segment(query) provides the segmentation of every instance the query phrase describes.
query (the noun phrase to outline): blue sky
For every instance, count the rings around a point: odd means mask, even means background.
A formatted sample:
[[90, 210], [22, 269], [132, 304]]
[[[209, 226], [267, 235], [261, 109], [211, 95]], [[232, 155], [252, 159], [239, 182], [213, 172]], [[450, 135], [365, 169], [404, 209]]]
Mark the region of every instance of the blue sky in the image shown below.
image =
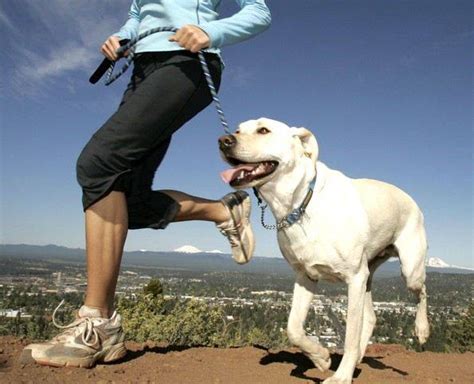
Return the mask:
[[[473, 6], [471, 1], [437, 0], [284, 1], [269, 0], [273, 21], [271, 28], [256, 38], [223, 50], [226, 65], [220, 99], [232, 126], [242, 121], [263, 116], [285, 121], [290, 125], [307, 127], [316, 134], [321, 148], [321, 160], [352, 177], [371, 177], [394, 183], [412, 195], [424, 211], [430, 246], [429, 256], [441, 258], [452, 264], [473, 266], [472, 226], [473, 184], [472, 139], [473, 95], [472, 90]], [[18, 0], [0, 3], [0, 32], [2, 36], [0, 63], [1, 185], [1, 243], [57, 244], [72, 247], [84, 247], [83, 217], [80, 191], [75, 179], [75, 161], [80, 151], [90, 137], [116, 108], [129, 74], [111, 87], [89, 85], [87, 78], [101, 59], [99, 47], [106, 37], [119, 29], [126, 17], [130, 0]], [[154, 188], [176, 189], [211, 198], [218, 198], [230, 190], [217, 176], [225, 167], [218, 154], [216, 140], [222, 132], [215, 110], [211, 106], [176, 133], [166, 159], [156, 174]], [[209, 222], [171, 224], [166, 231], [141, 230], [129, 232], [126, 249], [170, 250], [188, 243], [204, 250], [218, 249], [228, 251], [226, 241]], [[260, 228], [258, 209], [254, 206], [253, 220], [257, 241], [256, 255], [279, 256], [275, 234]], [[234, 1], [224, 0], [220, 10], [223, 17], [238, 10]]]

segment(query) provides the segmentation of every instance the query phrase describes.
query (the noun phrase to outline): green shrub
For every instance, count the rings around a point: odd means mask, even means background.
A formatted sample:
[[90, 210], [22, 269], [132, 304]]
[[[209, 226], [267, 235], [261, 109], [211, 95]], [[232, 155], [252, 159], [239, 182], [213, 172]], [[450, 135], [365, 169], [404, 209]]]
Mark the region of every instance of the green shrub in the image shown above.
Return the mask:
[[471, 303], [465, 316], [458, 321], [448, 327], [447, 333], [448, 345], [448, 350], [451, 352], [468, 352], [466, 351], [474, 352], [474, 303]]
[[171, 299], [166, 299], [162, 296], [154, 296], [150, 294], [143, 294], [134, 299], [120, 299], [117, 308], [123, 319], [123, 326], [128, 338], [137, 342], [152, 341], [169, 343], [175, 345], [198, 346], [221, 346], [225, 343], [222, 337], [224, 324], [223, 320], [224, 314], [220, 308], [212, 307], [195, 300], [187, 300], [183, 301]]

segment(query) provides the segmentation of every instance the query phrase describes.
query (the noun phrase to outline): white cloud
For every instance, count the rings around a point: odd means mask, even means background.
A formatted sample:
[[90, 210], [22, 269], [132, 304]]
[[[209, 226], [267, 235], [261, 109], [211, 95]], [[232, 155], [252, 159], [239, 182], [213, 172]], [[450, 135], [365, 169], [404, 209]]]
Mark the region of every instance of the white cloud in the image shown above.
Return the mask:
[[238, 88], [245, 88], [254, 81], [256, 76], [254, 72], [248, 68], [241, 66], [234, 66], [227, 69], [227, 74], [230, 84]]
[[8, 29], [14, 30], [16, 29], [10, 19], [2, 8], [0, 8], [0, 24], [6, 25]]
[[[14, 94], [23, 96], [36, 94], [39, 89], [43, 94], [48, 85], [57, 86], [64, 76], [72, 75], [76, 71], [92, 71], [102, 58], [100, 51], [100, 46], [107, 37], [117, 31], [126, 20], [128, 8], [130, 4], [130, 0], [92, 0], [85, 2], [81, 0], [48, 0], [47, 7], [45, 2], [34, 0], [22, 0], [24, 14], [35, 21], [32, 25], [28, 25], [31, 31], [18, 30], [19, 33], [28, 33], [28, 37], [21, 36], [22, 44], [13, 46], [9, 55], [15, 64], [9, 82]], [[0, 10], [0, 22], [4, 22], [13, 30], [14, 26], [5, 13]], [[71, 82], [67, 84], [63, 82], [65, 88], [74, 93]]]
[[97, 61], [97, 54], [84, 47], [72, 45], [68, 46], [64, 46], [52, 52], [46, 57], [42, 57], [30, 51], [25, 51], [25, 57], [36, 57], [27, 64], [26, 63], [19, 67], [18, 73], [27, 80], [32, 82], [41, 81], [46, 78], [57, 77], [68, 71], [89, 69], [94, 61]]

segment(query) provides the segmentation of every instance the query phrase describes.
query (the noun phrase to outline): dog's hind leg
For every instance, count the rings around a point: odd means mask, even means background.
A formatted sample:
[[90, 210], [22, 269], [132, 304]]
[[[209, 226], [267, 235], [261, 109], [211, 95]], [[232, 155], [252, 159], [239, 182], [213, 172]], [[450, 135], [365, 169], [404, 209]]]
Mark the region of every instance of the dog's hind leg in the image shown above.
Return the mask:
[[304, 329], [304, 325], [310, 305], [316, 289], [317, 282], [311, 280], [303, 273], [298, 273], [294, 288], [293, 298], [291, 310], [289, 317], [287, 331], [290, 342], [301, 349], [313, 362], [317, 368], [323, 371], [327, 370], [331, 365], [331, 361], [329, 351], [325, 348], [309, 339], [306, 334]]
[[425, 268], [425, 260], [427, 248], [426, 236], [423, 224], [421, 213], [419, 218], [406, 226], [394, 244], [398, 252], [401, 265], [401, 271], [409, 290], [415, 294], [417, 299], [417, 310], [415, 322], [415, 332], [420, 344], [424, 344], [429, 336], [429, 325], [427, 315], [427, 298], [425, 282], [426, 277]]
[[427, 314], [427, 300], [426, 287], [424, 283], [420, 290], [417, 290], [415, 293], [418, 299], [417, 310], [415, 322], [415, 333], [417, 337], [420, 344], [422, 345], [426, 342], [428, 338], [430, 333], [430, 329]]

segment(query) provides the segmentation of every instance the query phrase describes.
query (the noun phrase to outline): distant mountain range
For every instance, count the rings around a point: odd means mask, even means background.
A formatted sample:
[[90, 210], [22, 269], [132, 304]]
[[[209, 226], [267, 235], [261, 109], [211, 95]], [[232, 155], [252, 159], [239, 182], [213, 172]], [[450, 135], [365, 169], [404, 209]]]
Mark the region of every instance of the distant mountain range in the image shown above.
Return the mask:
[[[294, 274], [287, 262], [281, 257], [254, 257], [250, 263], [242, 266], [235, 264], [230, 254], [207, 252], [203, 252], [193, 246], [186, 246], [171, 252], [156, 252], [143, 250], [124, 252], [122, 264], [126, 266], [137, 266], [179, 270], [200, 271], [221, 271], [255, 273], [263, 273], [283, 275]], [[0, 244], [0, 258], [8, 258], [13, 257], [40, 260], [83, 264], [85, 260], [85, 250], [80, 248], [70, 248], [54, 245], [47, 245], [43, 246], [22, 244]], [[474, 270], [460, 267], [452, 266], [437, 258], [429, 258], [427, 262], [427, 272], [467, 274], [474, 274]], [[376, 272], [376, 277], [388, 277], [400, 275], [400, 266], [397, 258], [383, 264]]]

